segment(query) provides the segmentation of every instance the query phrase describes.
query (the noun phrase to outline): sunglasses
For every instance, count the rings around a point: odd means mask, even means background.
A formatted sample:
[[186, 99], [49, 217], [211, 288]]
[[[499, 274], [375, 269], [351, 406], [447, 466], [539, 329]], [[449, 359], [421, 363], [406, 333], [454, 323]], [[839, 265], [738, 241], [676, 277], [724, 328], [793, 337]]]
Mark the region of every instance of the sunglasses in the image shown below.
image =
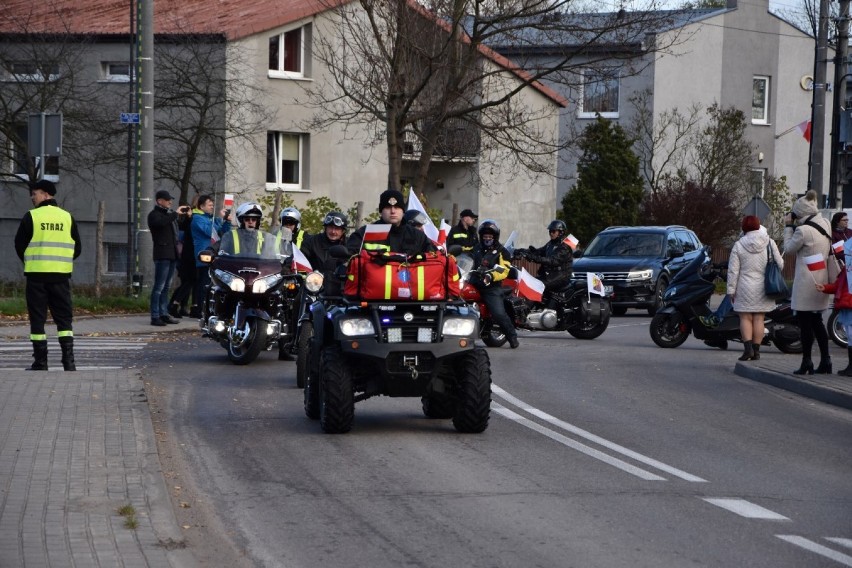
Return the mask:
[[345, 227], [345, 222], [341, 217], [334, 215], [326, 215], [323, 221], [323, 225], [333, 225], [337, 227]]

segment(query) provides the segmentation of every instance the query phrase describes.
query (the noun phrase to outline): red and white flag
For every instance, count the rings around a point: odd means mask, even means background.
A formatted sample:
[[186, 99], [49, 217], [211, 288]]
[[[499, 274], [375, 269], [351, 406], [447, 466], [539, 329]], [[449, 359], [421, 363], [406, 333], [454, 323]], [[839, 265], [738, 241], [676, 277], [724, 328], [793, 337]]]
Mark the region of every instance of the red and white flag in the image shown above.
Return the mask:
[[369, 224], [365, 226], [364, 237], [364, 242], [379, 242], [387, 239], [391, 228], [391, 224]]
[[605, 288], [604, 284], [600, 275], [592, 272], [587, 272], [587, 286], [589, 294], [593, 293], [602, 296], [606, 296]]
[[429, 221], [423, 226], [423, 230], [427, 237], [436, 244], [440, 244], [439, 241], [440, 236], [439, 229], [434, 224], [425, 208], [420, 201], [414, 190], [412, 189], [409, 194], [408, 210], [414, 209], [424, 214]]
[[308, 260], [298, 247], [293, 246], [293, 261], [294, 267], [296, 271], [306, 272], [310, 272], [312, 270], [312, 266]]
[[224, 200], [223, 202], [224, 208], [232, 208], [234, 203], [234, 194], [224, 194]]
[[570, 234], [563, 239], [563, 243], [569, 246], [572, 250], [576, 250], [579, 243], [578, 239], [571, 234]]
[[533, 276], [522, 267], [518, 282], [518, 286], [519, 294], [524, 297], [536, 302], [540, 302], [545, 288], [545, 284]]
[[826, 261], [822, 254], [811, 255], [803, 258], [809, 270], [813, 272], [815, 271], [824, 270], [827, 268]]
[[444, 246], [447, 238], [452, 228], [446, 221], [445, 219], [441, 219], [441, 223], [439, 229], [439, 234], [438, 243], [440, 246]]
[[834, 251], [835, 254], [839, 256], [840, 255], [844, 254], [844, 247], [845, 241], [841, 240], [834, 243], [833, 243], [832, 247]]
[[798, 124], [797, 128], [807, 142], [811, 142], [812, 130], [812, 123], [809, 119]]

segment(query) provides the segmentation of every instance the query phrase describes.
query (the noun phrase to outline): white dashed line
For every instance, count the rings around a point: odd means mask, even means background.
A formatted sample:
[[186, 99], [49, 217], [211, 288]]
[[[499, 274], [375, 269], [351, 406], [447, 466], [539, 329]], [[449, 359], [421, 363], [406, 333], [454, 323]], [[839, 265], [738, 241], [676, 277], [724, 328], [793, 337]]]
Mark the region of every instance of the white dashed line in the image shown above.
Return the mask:
[[789, 521], [791, 519], [743, 499], [729, 498], [702, 498], [707, 502], [746, 518], [769, 520]]
[[826, 537], [826, 540], [830, 541], [836, 544], [852, 549], [852, 539], [844, 538]]
[[[844, 565], [852, 567], [852, 557], [819, 544], [803, 537], [794, 535], [776, 535], [776, 537], [804, 549], [815, 553]], [[842, 540], [849, 540], [847, 539], [839, 539]]]

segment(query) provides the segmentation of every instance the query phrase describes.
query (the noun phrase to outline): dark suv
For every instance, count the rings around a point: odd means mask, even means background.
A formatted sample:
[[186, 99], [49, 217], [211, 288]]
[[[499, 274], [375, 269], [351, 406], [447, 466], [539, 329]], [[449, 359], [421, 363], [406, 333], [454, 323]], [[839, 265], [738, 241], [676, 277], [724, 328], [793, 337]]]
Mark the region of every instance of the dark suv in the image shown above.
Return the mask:
[[623, 315], [628, 308], [645, 308], [652, 316], [662, 304], [662, 297], [670, 279], [702, 250], [702, 244], [694, 232], [683, 226], [674, 225], [670, 226], [621, 226], [609, 227], [598, 234], [573, 263], [575, 280], [585, 280], [588, 272], [601, 274], [607, 293], [611, 295], [612, 310], [615, 315]]

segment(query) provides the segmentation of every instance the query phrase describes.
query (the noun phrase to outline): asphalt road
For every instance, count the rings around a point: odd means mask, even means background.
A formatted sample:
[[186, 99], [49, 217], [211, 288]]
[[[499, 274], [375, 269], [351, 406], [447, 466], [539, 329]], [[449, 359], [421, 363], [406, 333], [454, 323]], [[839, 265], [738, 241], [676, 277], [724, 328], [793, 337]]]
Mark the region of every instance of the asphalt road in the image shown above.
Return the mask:
[[[737, 352], [712, 349], [693, 339], [674, 351], [656, 348], [647, 333], [648, 316], [615, 317], [605, 335], [588, 342], [563, 334], [522, 334], [520, 350], [490, 349], [494, 386], [491, 425], [483, 435], [459, 435], [448, 421], [423, 418], [418, 399], [375, 398], [357, 404], [354, 429], [346, 435], [326, 435], [302, 411], [302, 392], [295, 388], [295, 362], [279, 362], [272, 351], [245, 368], [230, 365], [221, 346], [200, 338], [155, 345], [148, 352], [144, 370], [167, 481], [190, 547], [203, 565], [314, 567], [344, 566], [599, 567], [797, 567], [852, 566], [852, 413], [733, 375]], [[761, 356], [787, 358], [794, 369], [798, 359], [769, 347]]]

